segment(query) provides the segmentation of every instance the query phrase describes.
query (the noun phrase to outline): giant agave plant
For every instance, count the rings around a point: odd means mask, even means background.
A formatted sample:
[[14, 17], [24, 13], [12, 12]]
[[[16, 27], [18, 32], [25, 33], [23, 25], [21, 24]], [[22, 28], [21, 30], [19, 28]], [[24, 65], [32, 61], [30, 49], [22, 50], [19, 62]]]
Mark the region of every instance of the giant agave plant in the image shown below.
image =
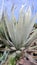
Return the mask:
[[[13, 43], [12, 43], [17, 49], [20, 49], [21, 47], [23, 47], [23, 46], [25, 47], [26, 45], [29, 45], [30, 42], [31, 42], [31, 39], [33, 41], [35, 38], [37, 38], [37, 33], [34, 32], [34, 34], [29, 38], [29, 36], [33, 28], [34, 24], [37, 17], [37, 14], [34, 17], [32, 17], [32, 12], [31, 12], [31, 8], [29, 7], [28, 10], [25, 12], [23, 10], [24, 7], [23, 7], [20, 9], [20, 12], [19, 12], [18, 24], [14, 15], [14, 10], [15, 8], [12, 9], [11, 13], [13, 14], [11, 15], [11, 20], [9, 20], [6, 11], [4, 12], [4, 19], [5, 21], [3, 22], [5, 24], [4, 26], [7, 28], [7, 31], [6, 31], [6, 29], [4, 28], [4, 32], [6, 36], [6, 39]], [[11, 41], [9, 40], [9, 37], [10, 37]], [[7, 31], [8, 31], [8, 34], [7, 34]], [[8, 37], [9, 34], [9, 37]], [[37, 32], [37, 30], [36, 31]], [[5, 25], [6, 25], [6, 26]]]
[[[8, 16], [5, 9], [4, 13], [3, 11], [2, 22], [1, 21], [2, 26], [0, 27], [4, 28], [1, 30], [3, 30], [3, 34], [5, 34], [5, 38], [3, 35], [0, 39], [0, 40], [4, 42], [4, 44], [8, 45], [9, 47], [12, 46], [13, 46], [17, 49], [19, 49], [23, 47], [28, 48], [32, 41], [37, 38], [37, 29], [35, 30], [33, 34], [29, 37], [30, 34], [33, 28], [35, 21], [37, 18], [37, 14], [33, 17], [32, 18], [32, 14], [30, 6], [26, 12], [24, 12], [24, 7], [23, 7], [20, 9], [18, 21], [16, 21], [16, 19], [14, 15], [14, 9], [16, 8], [12, 7], [11, 14], [11, 19], [9, 21]], [[17, 24], [17, 22], [18, 22], [18, 23]]]

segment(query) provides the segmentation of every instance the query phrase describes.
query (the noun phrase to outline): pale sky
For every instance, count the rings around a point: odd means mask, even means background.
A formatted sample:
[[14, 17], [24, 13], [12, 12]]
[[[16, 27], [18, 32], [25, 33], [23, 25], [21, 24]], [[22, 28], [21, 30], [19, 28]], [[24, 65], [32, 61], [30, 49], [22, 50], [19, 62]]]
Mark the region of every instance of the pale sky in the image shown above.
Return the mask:
[[21, 6], [22, 5], [26, 4], [26, 8], [25, 9], [29, 7], [27, 6], [31, 6], [31, 8], [33, 3], [34, 8], [32, 10], [34, 16], [37, 11], [37, 0], [5, 0], [0, 0], [0, 11], [2, 11], [2, 7], [3, 1], [5, 2], [4, 3], [3, 7], [6, 8], [9, 18], [11, 14], [11, 9], [13, 2], [16, 7], [17, 5], [17, 10], [16, 8], [14, 15], [15, 13], [16, 19], [18, 19], [19, 10]]

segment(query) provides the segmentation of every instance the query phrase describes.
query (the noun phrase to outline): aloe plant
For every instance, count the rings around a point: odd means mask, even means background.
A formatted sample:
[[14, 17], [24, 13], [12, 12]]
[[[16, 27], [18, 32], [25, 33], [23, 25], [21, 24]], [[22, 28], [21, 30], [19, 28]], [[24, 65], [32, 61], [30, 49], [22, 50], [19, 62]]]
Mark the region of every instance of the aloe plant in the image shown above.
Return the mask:
[[[28, 38], [32, 30], [36, 19], [37, 19], [37, 14], [35, 16], [31, 18], [32, 15], [31, 8], [30, 7], [28, 8], [27, 12], [23, 12], [23, 9], [24, 7], [23, 7], [20, 9], [20, 12], [19, 12], [18, 24], [14, 15], [14, 7], [11, 12], [13, 14], [11, 15], [11, 20], [9, 20], [6, 11], [4, 13], [5, 24], [6, 24], [7, 29], [9, 36], [15, 47], [18, 49], [20, 49], [23, 46], [25, 47], [26, 45], [30, 43], [28, 42], [29, 38]], [[8, 35], [6, 34], [6, 38], [7, 38], [7, 40], [9, 40]], [[34, 38], [37, 37], [37, 36], [34, 37], [34, 35], [32, 35]], [[14, 24], [14, 22], [17, 24]], [[36, 32], [35, 35], [37, 35]], [[6, 32], [6, 31], [3, 31]], [[6, 29], [5, 29], [6, 30]], [[37, 31], [36, 31], [37, 32]]]
[[[25, 47], [25, 49], [29, 47], [32, 41], [37, 38], [37, 30], [34, 31], [34, 33], [29, 37], [30, 34], [32, 30], [35, 23], [36, 18], [37, 19], [37, 12], [36, 15], [34, 17], [32, 17], [32, 12], [31, 12], [31, 8], [29, 7], [28, 10], [26, 12], [24, 12], [24, 7], [21, 8], [19, 12], [19, 18], [18, 18], [18, 21], [16, 21], [16, 19], [14, 15], [14, 9], [15, 9], [15, 7], [12, 8], [11, 13], [12, 15], [11, 15], [11, 19], [9, 21], [8, 16], [6, 12], [6, 10], [3, 13], [2, 21], [1, 24], [2, 24], [2, 27], [4, 32], [4, 31], [5, 37], [3, 36], [3, 38], [0, 38], [0, 40], [4, 42], [4, 44], [8, 45], [8, 46], [14, 46], [16, 49], [20, 49], [20, 48]], [[17, 22], [19, 22], [17, 23]], [[5, 38], [5, 37], [7, 37]], [[31, 48], [32, 49], [32, 48]], [[12, 60], [13, 60], [13, 59]]]

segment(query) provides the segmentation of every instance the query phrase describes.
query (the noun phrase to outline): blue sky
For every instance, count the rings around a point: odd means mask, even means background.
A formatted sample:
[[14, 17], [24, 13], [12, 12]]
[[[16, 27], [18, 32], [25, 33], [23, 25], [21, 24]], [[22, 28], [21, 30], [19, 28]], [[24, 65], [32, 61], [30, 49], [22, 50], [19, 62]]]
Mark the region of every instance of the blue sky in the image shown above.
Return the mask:
[[[17, 5], [17, 9], [16, 9], [14, 14], [15, 14], [17, 20], [18, 18], [19, 10], [21, 6], [21, 5], [26, 4], [27, 9], [29, 5], [30, 6], [32, 6], [30, 7], [34, 6], [32, 10], [34, 16], [37, 11], [37, 0], [6, 0], [0, 0], [0, 10], [2, 10], [2, 6], [3, 2], [4, 1], [4, 6], [3, 7], [6, 8], [9, 18], [11, 14], [11, 9], [13, 2], [16, 7]], [[25, 9], [26, 9], [26, 8], [25, 7]]]

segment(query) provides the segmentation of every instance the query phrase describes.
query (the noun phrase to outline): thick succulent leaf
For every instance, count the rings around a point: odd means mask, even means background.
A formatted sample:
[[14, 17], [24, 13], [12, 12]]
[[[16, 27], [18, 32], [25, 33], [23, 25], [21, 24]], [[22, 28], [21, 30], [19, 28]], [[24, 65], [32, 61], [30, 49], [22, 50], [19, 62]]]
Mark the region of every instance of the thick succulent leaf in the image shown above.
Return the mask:
[[23, 31], [22, 33], [23, 29], [23, 6], [20, 10], [19, 15], [18, 22], [16, 30], [16, 42], [18, 46], [22, 45], [20, 44], [22, 41], [22, 37]]
[[14, 15], [14, 11], [15, 9], [14, 4], [11, 9], [11, 23], [12, 21], [15, 26], [17, 23], [16, 19]]
[[29, 25], [29, 29], [27, 35], [27, 39], [32, 30], [34, 25], [37, 18], [37, 12], [36, 15], [32, 18], [30, 22], [32, 23]]
[[0, 37], [2, 38], [6, 38], [3, 28], [3, 24], [1, 20], [0, 25]]
[[18, 24], [19, 26], [19, 24], [23, 24], [23, 20], [24, 10], [23, 12], [24, 6], [22, 6], [19, 12]]
[[8, 40], [4, 39], [5, 38], [0, 38], [0, 42], [1, 41], [7, 46], [10, 48], [10, 46], [14, 46], [13, 43]]
[[8, 41], [9, 39], [7, 34], [7, 30], [4, 18], [4, 12], [3, 10], [2, 17], [0, 24], [0, 36], [2, 36], [2, 37], [7, 39]]
[[9, 38], [7, 34], [7, 27], [6, 29], [5, 25], [6, 27], [5, 22], [3, 22], [3, 28], [5, 35], [6, 39], [9, 40]]
[[[24, 18], [29, 21], [25, 21], [25, 25], [24, 25], [24, 37], [23, 38], [24, 38], [24, 41], [25, 41], [24, 44], [27, 40], [28, 39], [30, 32], [32, 31], [36, 19], [37, 19], [37, 14], [32, 19], [30, 19], [30, 14], [28, 14], [28, 17], [27, 17], [28, 19]], [[27, 15], [26, 16], [27, 16]], [[28, 18], [29, 17], [29, 18]], [[29, 20], [28, 20], [29, 19]]]
[[4, 0], [2, 1], [2, 5], [0, 11], [0, 22], [2, 18], [2, 15], [4, 7]]
[[[24, 38], [25, 38], [25, 42], [27, 39], [30, 33], [32, 31], [32, 29], [35, 22], [35, 19], [34, 20], [33, 19], [31, 19], [31, 10], [30, 7], [29, 8], [28, 11], [25, 13], [24, 20], [26, 22], [24, 23]], [[35, 17], [34, 18], [35, 18]]]
[[37, 44], [36, 46], [30, 47], [27, 49], [32, 50], [37, 49]]
[[7, 28], [7, 30], [12, 41], [15, 39], [14, 32], [13, 24], [12, 23], [14, 22], [9, 21], [8, 17], [6, 12], [4, 12], [4, 17]]
[[4, 18], [4, 11], [2, 17], [2, 23], [1, 21], [3, 29], [6, 39], [9, 40], [7, 33], [7, 29]]
[[[13, 41], [15, 40], [15, 44], [16, 42], [16, 38], [17, 30], [16, 32], [17, 23], [16, 19], [14, 15], [14, 11], [15, 7], [12, 7], [12, 9], [11, 14], [12, 12], [11, 18], [11, 22], [13, 27], [11, 28], [13, 28], [13, 32], [15, 39]], [[12, 37], [14, 36], [12, 35], [11, 35]]]
[[37, 28], [27, 41], [26, 44], [26, 46], [29, 46], [37, 37]]
[[26, 41], [27, 39], [27, 38], [29, 31], [28, 31], [30, 27], [31, 23], [31, 11], [30, 6], [27, 12], [25, 12], [24, 17], [24, 21], [23, 19], [24, 24], [23, 29], [23, 35], [24, 33], [23, 37], [23, 41]]

